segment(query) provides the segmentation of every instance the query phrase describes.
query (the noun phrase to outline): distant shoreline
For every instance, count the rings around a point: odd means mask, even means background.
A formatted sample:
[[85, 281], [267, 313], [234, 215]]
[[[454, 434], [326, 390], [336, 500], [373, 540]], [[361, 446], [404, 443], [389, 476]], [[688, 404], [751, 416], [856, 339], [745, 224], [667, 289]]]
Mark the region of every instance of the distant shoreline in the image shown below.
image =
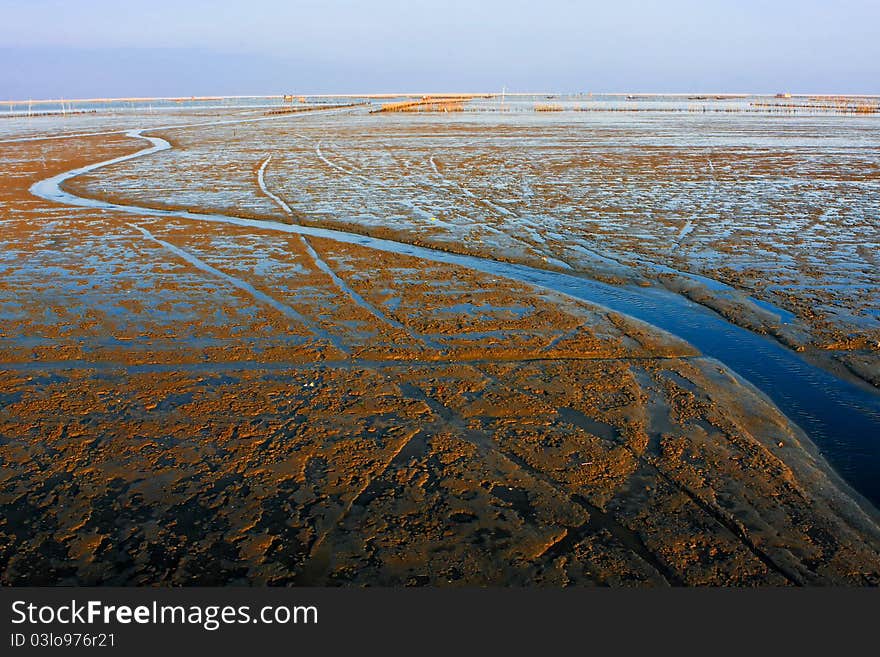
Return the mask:
[[[443, 97], [499, 96], [514, 97], [547, 96], [577, 96], [648, 97], [688, 97], [701, 95], [726, 98], [775, 97], [776, 93], [684, 92], [560, 92], [547, 91], [525, 92], [442, 92]], [[126, 97], [30, 99], [9, 99], [0, 101], [1, 105], [68, 103], [101, 103], [158, 101], [182, 102], [277, 98], [282, 99], [291, 93], [278, 93], [274, 94], [187, 96]], [[408, 97], [437, 96], [440, 92], [374, 93], [359, 94], [355, 93], [293, 93], [295, 97], [318, 98], [365, 98], [382, 99]], [[880, 94], [830, 93], [791, 93], [790, 98], [880, 98]]]

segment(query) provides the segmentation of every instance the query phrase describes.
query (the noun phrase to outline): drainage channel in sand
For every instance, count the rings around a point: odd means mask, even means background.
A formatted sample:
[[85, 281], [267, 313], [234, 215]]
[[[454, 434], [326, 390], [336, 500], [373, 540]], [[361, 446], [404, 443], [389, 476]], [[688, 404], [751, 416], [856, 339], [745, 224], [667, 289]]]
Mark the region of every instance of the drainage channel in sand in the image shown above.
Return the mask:
[[721, 361], [764, 393], [815, 442], [828, 461], [855, 489], [876, 505], [880, 506], [880, 481], [876, 476], [880, 463], [880, 398], [876, 391], [842, 379], [810, 363], [772, 339], [732, 324], [711, 310], [669, 291], [607, 284], [577, 276], [469, 255], [458, 254], [343, 231], [209, 213], [157, 209], [113, 203], [76, 196], [62, 189], [64, 181], [101, 168], [171, 149], [171, 144], [163, 139], [143, 134], [144, 130], [131, 130], [124, 134], [149, 141], [151, 146], [138, 152], [77, 168], [36, 183], [30, 188], [33, 194], [46, 200], [68, 205], [159, 217], [171, 217], [228, 224], [327, 239], [440, 263], [452, 264], [554, 291], [636, 318], [688, 341], [708, 356]]

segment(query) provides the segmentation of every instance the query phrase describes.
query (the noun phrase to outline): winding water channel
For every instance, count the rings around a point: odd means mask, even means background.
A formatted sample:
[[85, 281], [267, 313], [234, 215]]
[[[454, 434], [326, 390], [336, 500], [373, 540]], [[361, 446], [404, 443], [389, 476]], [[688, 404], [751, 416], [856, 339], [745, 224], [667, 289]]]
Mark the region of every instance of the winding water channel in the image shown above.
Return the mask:
[[471, 255], [463, 255], [341, 231], [215, 214], [156, 209], [118, 204], [76, 196], [60, 188], [64, 181], [104, 167], [170, 149], [171, 145], [163, 139], [134, 130], [125, 134], [150, 141], [151, 146], [135, 153], [75, 169], [36, 183], [30, 189], [35, 196], [57, 203], [150, 216], [183, 218], [201, 221], [217, 222], [324, 238], [441, 263], [447, 263], [549, 289], [626, 314], [660, 328], [691, 343], [706, 355], [722, 362], [767, 395], [788, 417], [805, 431], [835, 470], [858, 492], [879, 508], [880, 500], [880, 392], [843, 379], [807, 361], [803, 357], [772, 339], [732, 324], [713, 311], [682, 296], [662, 289], [611, 285], [575, 275], [543, 270]]

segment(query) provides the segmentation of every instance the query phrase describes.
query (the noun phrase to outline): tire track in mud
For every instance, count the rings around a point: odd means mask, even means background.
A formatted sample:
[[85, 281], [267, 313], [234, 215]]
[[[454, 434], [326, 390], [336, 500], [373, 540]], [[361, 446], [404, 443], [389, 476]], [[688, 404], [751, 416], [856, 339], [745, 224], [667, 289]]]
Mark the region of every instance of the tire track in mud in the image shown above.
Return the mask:
[[[486, 431], [473, 428], [457, 411], [429, 395], [416, 385], [407, 384], [400, 386], [404, 394], [424, 402], [446, 424], [459, 430], [462, 437], [473, 445], [481, 456], [495, 455], [529, 478], [539, 482], [583, 510], [587, 516], [587, 520], [577, 527], [566, 527], [566, 535], [533, 558], [538, 559], [549, 556], [554, 558], [568, 552], [576, 542], [591, 533], [605, 530], [627, 549], [651, 567], [668, 585], [675, 586], [685, 585], [680, 577], [647, 548], [639, 535], [621, 523], [609, 513], [604, 512], [581, 495], [568, 490], [564, 483], [558, 481], [528, 463], [517, 455], [502, 449]], [[555, 545], [560, 554], [555, 554], [553, 550]], [[566, 536], [576, 540], [565, 541]]]
[[374, 482], [381, 478], [388, 470], [402, 459], [408, 457], [413, 449], [426, 449], [428, 436], [423, 429], [415, 429], [406, 434], [393, 449], [382, 464], [374, 471], [366, 473], [365, 482], [351, 497], [341, 510], [316, 537], [309, 550], [308, 557], [297, 574], [296, 579], [298, 585], [309, 586], [318, 586], [322, 584], [326, 569], [332, 557], [332, 550], [326, 543], [327, 539], [343, 522], [349, 515], [354, 507], [363, 501]]
[[382, 181], [372, 179], [356, 172], [345, 168], [328, 159], [323, 153], [321, 146], [323, 142], [318, 141], [315, 146], [315, 154], [324, 164], [350, 177], [358, 178], [368, 183], [379, 186], [386, 187], [386, 183]]
[[[129, 135], [134, 132], [179, 129], [228, 125], [233, 125], [266, 121], [281, 120], [287, 118], [300, 118], [314, 113], [327, 114], [348, 113], [354, 111], [358, 108], [350, 108], [328, 107], [327, 109], [315, 108], [307, 112], [299, 114], [276, 115], [268, 116], [262, 115], [255, 118], [231, 119], [190, 123], [170, 124], [132, 130], [126, 129], [38, 136], [21, 137], [6, 139], [0, 139], [0, 144], [20, 143], [69, 139], [94, 136], [117, 135]], [[245, 112], [246, 115], [253, 112]]]
[[[880, 454], [854, 461], [850, 458], [852, 450], [865, 448], [856, 442], [856, 437], [875, 435], [880, 428], [880, 405], [875, 391], [865, 389], [811, 364], [779, 343], [730, 322], [717, 313], [666, 290], [620, 287], [585, 277], [538, 269], [530, 266], [373, 237], [365, 234], [228, 215], [153, 208], [90, 199], [66, 192], [61, 186], [66, 180], [98, 169], [173, 148], [167, 140], [142, 134], [148, 129], [126, 131], [129, 137], [148, 140], [152, 146], [131, 154], [77, 168], [34, 183], [29, 190], [37, 197], [62, 205], [115, 211], [130, 214], [229, 224], [253, 229], [302, 234], [466, 268], [519, 282], [540, 290], [550, 290], [565, 297], [632, 318], [636, 316], [660, 333], [680, 336], [752, 381], [796, 422], [802, 422], [810, 437], [815, 437], [858, 491], [876, 504], [880, 504], [880, 487], [877, 483], [875, 467]], [[877, 517], [877, 510], [858, 500], [872, 517]], [[757, 349], [763, 354], [759, 359], [754, 356]]]
[[[341, 166], [333, 162], [326, 157], [320, 147], [322, 142], [318, 141], [315, 147], [315, 152], [318, 158], [328, 166], [350, 177], [359, 179], [369, 184], [385, 189], [393, 190], [403, 185], [412, 187], [415, 186], [407, 181], [398, 181], [398, 183], [392, 184], [385, 181], [371, 178], [355, 171]], [[436, 220], [432, 213], [424, 210], [411, 200], [407, 199], [400, 199], [389, 194], [388, 202], [403, 207], [423, 219], [431, 221]]]
[[[725, 513], [721, 508], [705, 500], [692, 489], [679, 481], [660, 467], [650, 455], [637, 453], [629, 444], [622, 444], [623, 448], [630, 452], [641, 464], [654, 472], [656, 476], [683, 494], [710, 518], [729, 533], [770, 570], [781, 576], [790, 584], [796, 586], [805, 586], [805, 578], [778, 563], [769, 553], [755, 543], [741, 522]], [[649, 373], [643, 369], [632, 368], [634, 376], [644, 390], [655, 390], [656, 394], [646, 408], [647, 413], [645, 430], [648, 435], [650, 444], [656, 444], [664, 433], [664, 428], [655, 426], [656, 417], [668, 417], [668, 405], [661, 391], [651, 378]], [[810, 577], [815, 577], [814, 573], [809, 573]]]
[[[430, 154], [428, 162], [435, 175], [447, 186], [453, 186], [470, 199], [474, 205], [481, 204], [491, 210], [501, 219], [510, 218], [528, 227], [533, 234], [537, 234], [535, 222], [526, 219], [518, 214], [500, 206], [489, 200], [479, 196], [462, 183], [450, 178], [441, 172], [435, 161], [434, 156]], [[544, 262], [550, 263], [565, 270], [574, 270], [572, 266], [563, 260], [554, 256], [551, 252], [543, 248], [538, 240], [514, 236], [506, 231], [484, 225], [483, 229], [502, 235], [525, 248], [527, 253], [532, 249], [541, 256]]]
[[439, 169], [433, 155], [429, 155], [429, 164], [434, 173], [445, 183], [457, 187], [466, 197], [477, 199], [476, 195], [468, 188], [460, 183], [452, 180], [445, 176]]
[[[408, 179], [399, 179], [392, 183], [381, 180], [374, 179], [357, 172], [355, 168], [363, 169], [349, 162], [346, 168], [328, 159], [320, 148], [322, 141], [316, 145], [316, 155], [327, 165], [345, 174], [385, 189], [395, 190], [405, 186], [424, 193], [426, 185], [429, 189], [438, 187], [427, 180], [431, 175], [422, 177], [423, 185]], [[442, 187], [453, 187], [470, 199], [474, 206], [483, 206], [489, 208], [499, 219], [512, 218], [534, 227], [534, 222], [526, 222], [524, 218], [490, 201], [479, 196], [463, 184], [446, 176], [439, 170], [433, 155], [429, 155], [428, 163], [433, 173], [440, 179]], [[486, 231], [496, 234], [525, 249], [525, 254], [536, 253], [545, 261], [565, 270], [573, 270], [572, 266], [541, 247], [539, 241], [512, 235], [508, 232], [485, 224], [480, 227]], [[390, 202], [405, 207], [424, 219], [434, 222], [438, 219], [430, 212], [426, 212], [410, 200], [401, 200], [390, 196]], [[394, 155], [386, 147], [386, 152], [394, 159]], [[303, 139], [308, 139], [302, 135], [296, 135]], [[439, 222], [448, 226], [448, 222]]]
[[208, 264], [192, 254], [170, 243], [156, 237], [147, 229], [141, 226], [129, 223], [128, 226], [141, 232], [146, 239], [161, 246], [201, 271], [209, 274], [224, 281], [237, 289], [245, 292], [256, 300], [271, 307], [291, 319], [305, 326], [318, 337], [328, 340], [336, 348], [346, 354], [351, 352], [334, 336], [312, 322], [293, 308], [282, 303], [273, 297], [258, 290], [249, 283], [224, 272]]
[[[356, 165], [350, 164], [348, 169], [332, 161], [325, 156], [321, 148], [322, 142], [318, 141], [315, 147], [316, 156], [328, 166], [350, 177], [356, 178], [368, 183], [384, 189], [395, 190], [403, 186], [424, 192], [424, 188], [419, 185], [408, 180], [398, 180], [393, 183], [368, 177], [355, 170]], [[464, 185], [443, 175], [437, 167], [432, 155], [430, 162], [432, 168], [445, 184], [454, 186], [462, 193], [471, 199], [475, 205], [480, 204], [490, 208], [499, 218], [510, 217], [523, 221], [521, 217], [485, 199], [479, 197]], [[569, 264], [553, 256], [548, 252], [542, 249], [536, 241], [515, 237], [509, 233], [493, 226], [483, 225], [482, 229], [502, 236], [526, 249], [526, 253], [533, 250], [540, 254], [545, 262], [550, 262], [563, 269], [573, 269]], [[432, 221], [437, 221], [432, 212], [427, 212], [410, 200], [402, 200], [389, 195], [389, 202], [404, 207], [420, 217]], [[302, 135], [296, 135], [301, 138], [308, 139]], [[430, 187], [431, 183], [426, 183]]]
[[[527, 222], [521, 217], [512, 212], [478, 196], [463, 184], [447, 177], [439, 170], [432, 154], [429, 158], [429, 164], [433, 172], [441, 179], [441, 186], [454, 187], [471, 200], [474, 206], [484, 206], [490, 208], [498, 218], [511, 217], [534, 227], [534, 222]], [[392, 183], [371, 178], [355, 171], [356, 164], [348, 163], [348, 169], [328, 159], [320, 148], [322, 142], [318, 142], [315, 148], [316, 156], [328, 166], [347, 175], [388, 190], [396, 190], [402, 187], [408, 187], [420, 192], [425, 192], [424, 187], [407, 179], [400, 179]], [[491, 225], [484, 224], [480, 227], [485, 231], [501, 236], [524, 249], [526, 254], [536, 253], [545, 261], [565, 270], [574, 270], [571, 265], [543, 249], [538, 241], [514, 236]], [[426, 212], [410, 200], [401, 200], [389, 195], [389, 202], [405, 207], [420, 217], [436, 223], [438, 219], [430, 212]], [[421, 178], [429, 188], [438, 186], [425, 179], [429, 176]], [[310, 139], [298, 133], [296, 137], [306, 140]], [[449, 222], [438, 222], [449, 227]], [[389, 155], [393, 158], [393, 154], [388, 151]]]
[[[30, 189], [31, 193], [42, 199], [69, 206], [113, 210], [129, 214], [182, 218], [267, 230], [319, 237], [343, 243], [364, 246], [385, 252], [410, 256], [442, 264], [451, 264], [509, 279], [540, 289], [550, 290], [580, 302], [586, 301], [592, 305], [611, 312], [610, 307], [588, 296], [574, 293], [573, 288], [585, 288], [614, 300], [624, 300], [631, 296], [623, 288], [587, 278], [538, 269], [525, 265], [493, 260], [489, 258], [428, 247], [330, 228], [321, 228], [262, 219], [252, 219], [230, 215], [155, 208], [123, 204], [77, 196], [64, 190], [61, 186], [66, 180], [109, 166], [171, 149], [171, 144], [164, 139], [141, 134], [153, 129], [141, 129], [124, 132], [127, 136], [148, 140], [153, 146], [134, 153], [80, 167], [34, 183]], [[673, 273], [689, 277], [693, 276], [667, 267], [656, 266], [659, 273]], [[613, 310], [613, 312], [635, 319], [627, 311]], [[739, 327], [722, 318], [724, 326]], [[652, 324], [652, 329], [664, 333], [669, 332]], [[560, 279], [558, 285], [550, 284], [550, 278]], [[681, 299], [680, 295], [669, 293], [672, 298]], [[708, 309], [714, 315], [718, 314]]]
[[[418, 334], [394, 318], [387, 316], [367, 301], [344, 281], [337, 273], [316, 251], [307, 236], [300, 234], [298, 237], [315, 264], [319, 269], [329, 276], [336, 286], [359, 306], [374, 316], [378, 320], [407, 333], [412, 339], [438, 351], [443, 351], [443, 347], [437, 343], [425, 337]], [[287, 203], [269, 189], [265, 181], [265, 171], [273, 155], [269, 155], [262, 163], [257, 173], [258, 185], [262, 192], [276, 203], [291, 219], [296, 220], [296, 215]]]
[[[821, 576], [811, 571], [801, 573], [793, 571], [777, 562], [769, 552], [758, 545], [748, 532], [743, 523], [716, 504], [707, 501], [694, 490], [663, 469], [646, 450], [640, 451], [616, 435], [616, 428], [586, 417], [583, 423], [564, 415], [581, 414], [573, 409], [558, 409], [562, 420], [571, 423], [604, 440], [615, 443], [627, 451], [641, 467], [653, 473], [656, 477], [684, 495], [714, 523], [736, 540], [769, 570], [781, 576], [791, 585], [798, 587], [821, 582]], [[572, 500], [586, 509], [592, 515], [582, 526], [566, 529], [566, 533], [539, 555], [556, 558], [569, 552], [579, 541], [600, 529], [605, 529], [632, 552], [650, 564], [666, 581], [675, 586], [685, 585], [676, 572], [670, 570], [651, 553], [640, 536], [620, 523], [608, 512], [594, 505], [581, 495], [572, 492]], [[647, 424], [645, 430], [649, 438], [649, 445], [656, 445], [664, 433], [675, 427], [657, 426], [657, 419], [669, 417], [669, 409], [663, 393], [644, 368], [630, 367], [633, 375], [642, 390], [655, 390], [654, 402], [645, 407]], [[500, 389], [504, 387], [497, 377], [475, 364], [475, 368], [486, 381]], [[515, 455], [498, 450], [499, 453], [531, 472], [544, 475]], [[541, 402], [543, 397], [524, 389], [522, 393]], [[641, 360], [656, 361], [677, 359], [648, 358]], [[556, 481], [547, 476], [547, 484]], [[744, 427], [737, 428], [748, 434]], [[557, 486], [564, 486], [563, 482], [557, 482]]]
[[[579, 422], [577, 417], [566, 417], [561, 414], [561, 419], [577, 426], [591, 434], [620, 446], [628, 452], [642, 468], [649, 470], [658, 478], [683, 494], [713, 522], [731, 535], [770, 570], [780, 575], [793, 586], [804, 586], [804, 578], [780, 565], [748, 535], [743, 525], [716, 505], [706, 501], [690, 488], [659, 467], [650, 456], [622, 440], [612, 425], [605, 425], [587, 417], [581, 418], [585, 422]], [[671, 585], [683, 587], [686, 583], [677, 574], [660, 561], [647, 547], [639, 534], [617, 521], [612, 514], [591, 503], [582, 495], [571, 493], [572, 500], [590, 512], [590, 517], [582, 526], [566, 529], [566, 533], [540, 555], [554, 559], [567, 553], [581, 540], [600, 529], [606, 530], [632, 552], [648, 563]], [[646, 407], [648, 424], [644, 429], [652, 442], [656, 443], [664, 432], [652, 425], [652, 419], [660, 414], [659, 408], [669, 411], [659, 388], [653, 407]], [[656, 387], [644, 369], [630, 368], [641, 389], [646, 390]], [[515, 455], [503, 452], [504, 456], [531, 472], [540, 472]], [[477, 367], [484, 379], [497, 387], [501, 387], [498, 378]], [[528, 396], [541, 401], [540, 396], [528, 391], [522, 391]], [[582, 415], [573, 409], [558, 409], [568, 411], [567, 415]], [[668, 412], [663, 412], [663, 417], [668, 416]], [[565, 486], [561, 481], [556, 486]], [[564, 493], [563, 489], [557, 488], [560, 493]], [[556, 481], [547, 477], [550, 482]]]
[[714, 166], [711, 159], [707, 159], [711, 182], [709, 195], [703, 204], [703, 208], [690, 216], [687, 220], [670, 246], [670, 251], [676, 251], [680, 249], [683, 243], [694, 230], [694, 219], [704, 212], [704, 210], [709, 209], [715, 199], [717, 190], [717, 181], [714, 174]]

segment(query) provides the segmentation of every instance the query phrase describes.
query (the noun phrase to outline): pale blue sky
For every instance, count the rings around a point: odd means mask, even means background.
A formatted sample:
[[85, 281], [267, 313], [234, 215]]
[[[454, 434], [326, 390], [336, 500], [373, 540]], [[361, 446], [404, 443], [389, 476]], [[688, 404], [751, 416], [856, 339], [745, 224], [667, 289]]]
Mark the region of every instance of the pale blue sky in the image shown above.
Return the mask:
[[375, 0], [365, 3], [346, 0], [0, 0], [0, 98], [299, 93], [498, 90], [503, 86], [515, 91], [777, 92], [880, 93], [880, 0], [761, 0], [577, 1]]

